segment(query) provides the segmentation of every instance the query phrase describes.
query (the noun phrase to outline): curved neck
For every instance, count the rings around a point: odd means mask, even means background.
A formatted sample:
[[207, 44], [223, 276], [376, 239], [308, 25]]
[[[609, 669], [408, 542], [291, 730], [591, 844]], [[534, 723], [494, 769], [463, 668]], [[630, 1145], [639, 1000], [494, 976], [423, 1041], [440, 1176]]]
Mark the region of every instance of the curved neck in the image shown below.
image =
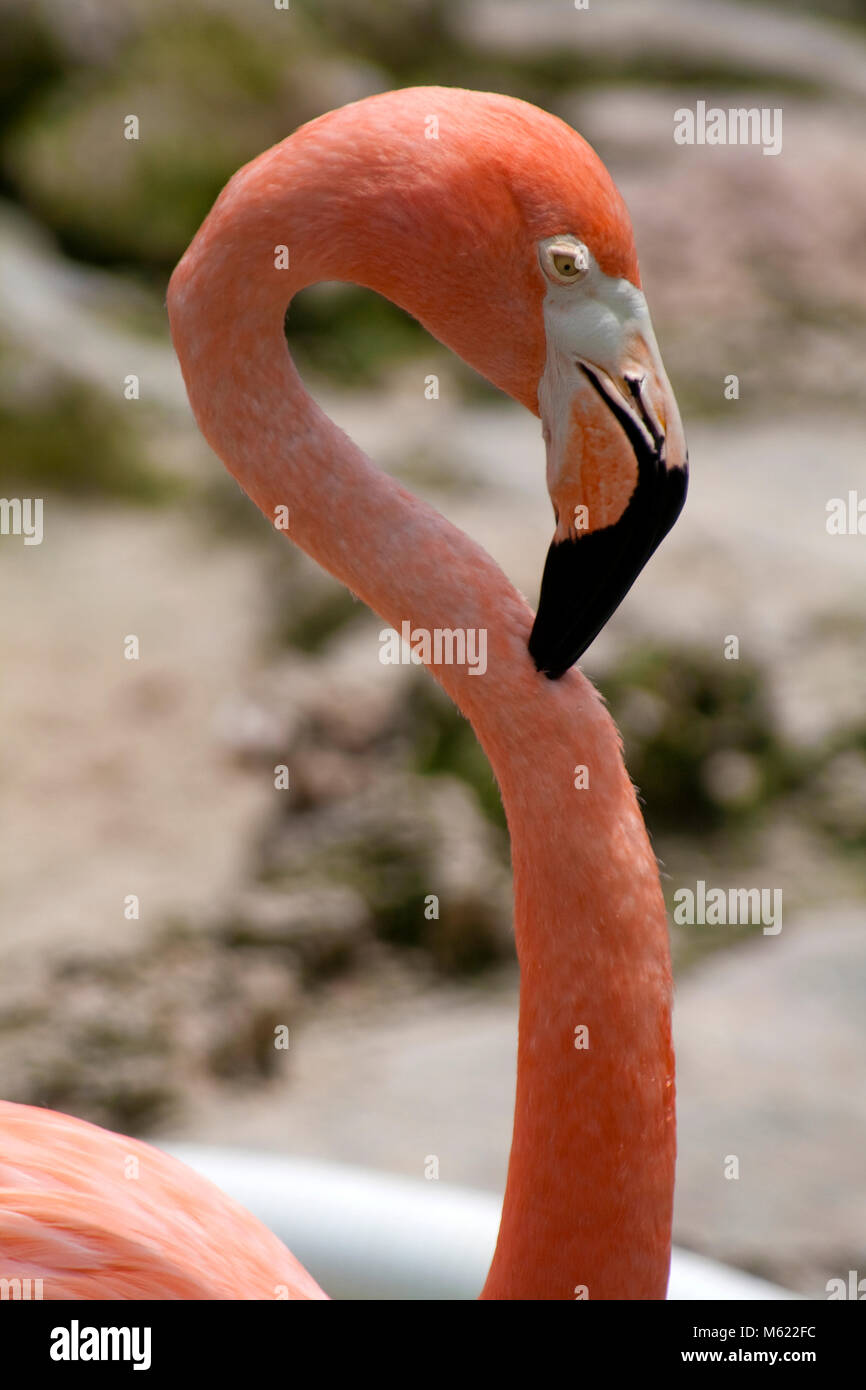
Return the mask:
[[[467, 666], [432, 664], [431, 672], [470, 720], [499, 781], [512, 840], [516, 940], [521, 972], [518, 1072], [514, 1134], [499, 1241], [483, 1296], [500, 1298], [574, 1298], [583, 1286], [591, 1298], [664, 1298], [668, 1267], [674, 1162], [673, 1061], [670, 1039], [670, 985], [666, 917], [655, 861], [623, 762], [616, 729], [592, 686], [575, 670], [554, 684], [537, 673], [526, 649], [533, 614], [484, 550], [375, 467], [309, 398], [286, 350], [283, 327], [286, 303], [301, 286], [329, 275], [300, 229], [321, 223], [296, 209], [290, 168], [283, 168], [275, 197], [272, 150], [230, 183], [172, 278], [169, 297], [172, 331], [194, 413], [205, 437], [267, 518], [289, 507], [288, 535], [397, 630], [405, 619], [415, 628], [486, 630], [487, 671], [475, 677]], [[285, 240], [289, 226], [292, 270], [274, 271], [274, 247]], [[588, 786], [574, 786], [577, 766], [586, 767]]]

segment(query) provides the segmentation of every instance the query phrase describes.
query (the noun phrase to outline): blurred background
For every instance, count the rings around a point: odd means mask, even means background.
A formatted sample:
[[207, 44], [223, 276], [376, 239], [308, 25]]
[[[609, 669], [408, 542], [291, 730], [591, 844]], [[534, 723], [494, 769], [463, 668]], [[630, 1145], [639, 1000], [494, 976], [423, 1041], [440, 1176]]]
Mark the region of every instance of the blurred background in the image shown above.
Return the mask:
[[[223, 471], [194, 428], [168, 335], [163, 303], [168, 274], [234, 168], [324, 110], [394, 86], [437, 83], [508, 92], [552, 110], [581, 130], [608, 165], [630, 206], [654, 325], [690, 438], [693, 483], [684, 516], [583, 663], [618, 719], [671, 900], [679, 886], [782, 890], [783, 929], [673, 926], [680, 1109], [676, 1241], [820, 1299], [829, 1278], [866, 1273], [866, 711], [865, 536], [827, 533], [828, 501], [866, 495], [862, 410], [866, 330], [866, 4], [648, 0], [575, 8], [561, 0], [293, 0], [289, 11], [226, 0], [0, 0], [0, 496], [45, 498], [43, 544], [0, 536], [0, 1093], [144, 1136], [253, 1146], [422, 1176], [432, 1154], [445, 1182], [502, 1190], [513, 1103], [517, 984], [511, 929], [508, 848], [497, 790], [471, 732], [423, 670], [379, 665], [378, 621], [269, 527]], [[402, 312], [362, 290], [322, 285], [293, 302], [288, 328], [293, 353], [319, 402], [374, 458], [481, 541], [533, 602], [552, 529], [539, 424], [449, 355]], [[674, 144], [674, 110], [696, 104], [782, 108], [783, 151]], [[291, 790], [273, 788], [277, 763], [290, 767]], [[426, 894], [440, 895], [439, 921], [424, 918]], [[276, 1025], [289, 1025], [290, 1049], [273, 1049]], [[424, 399], [428, 373], [440, 376], [440, 399]], [[123, 659], [127, 635], [139, 637], [140, 660]], [[123, 138], [127, 115], [139, 116], [140, 139]], [[127, 375], [140, 377], [140, 399], [124, 398]]]

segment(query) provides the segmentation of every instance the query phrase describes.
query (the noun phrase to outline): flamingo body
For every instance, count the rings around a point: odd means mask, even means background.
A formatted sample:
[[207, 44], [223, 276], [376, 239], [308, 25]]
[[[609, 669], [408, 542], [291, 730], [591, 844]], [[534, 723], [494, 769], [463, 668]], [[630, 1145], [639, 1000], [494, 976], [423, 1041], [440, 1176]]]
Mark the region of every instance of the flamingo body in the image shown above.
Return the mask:
[[279, 1240], [254, 1217], [191, 1169], [151, 1146], [60, 1113], [0, 1101], [0, 1270], [12, 1289], [16, 1278], [32, 1290], [41, 1279], [40, 1296], [46, 1300], [202, 1300], [321, 1299], [327, 1296]]

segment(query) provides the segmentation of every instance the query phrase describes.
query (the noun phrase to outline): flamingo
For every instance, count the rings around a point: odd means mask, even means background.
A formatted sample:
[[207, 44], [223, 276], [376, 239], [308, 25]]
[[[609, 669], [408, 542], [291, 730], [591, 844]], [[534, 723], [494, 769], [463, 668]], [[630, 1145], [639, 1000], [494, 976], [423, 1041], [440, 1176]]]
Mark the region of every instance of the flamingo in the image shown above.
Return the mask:
[[[627, 210], [602, 162], [578, 134], [554, 116], [507, 96], [431, 86], [378, 95], [323, 115], [242, 168], [228, 183], [173, 274], [167, 298], [171, 329], [194, 415], [206, 439], [268, 519], [288, 508], [290, 537], [396, 629], [487, 631], [488, 659], [482, 680], [456, 661], [430, 661], [431, 672], [474, 727], [499, 782], [512, 842], [515, 932], [521, 975], [514, 1130], [499, 1235], [482, 1297], [494, 1299], [664, 1299], [669, 1268], [675, 1141], [670, 965], [665, 910], [657, 867], [611, 717], [594, 686], [574, 667], [679, 513], [686, 490], [687, 456], [681, 422], [647, 314]], [[294, 293], [322, 279], [349, 281], [382, 293], [542, 421], [555, 526], [536, 616], [481, 547], [378, 469], [309, 397], [286, 348], [283, 320]], [[43, 1298], [322, 1298], [327, 1296], [275, 1236], [206, 1181], [150, 1146], [61, 1115], [8, 1103], [0, 1106], [0, 1275], [43, 1280]]]

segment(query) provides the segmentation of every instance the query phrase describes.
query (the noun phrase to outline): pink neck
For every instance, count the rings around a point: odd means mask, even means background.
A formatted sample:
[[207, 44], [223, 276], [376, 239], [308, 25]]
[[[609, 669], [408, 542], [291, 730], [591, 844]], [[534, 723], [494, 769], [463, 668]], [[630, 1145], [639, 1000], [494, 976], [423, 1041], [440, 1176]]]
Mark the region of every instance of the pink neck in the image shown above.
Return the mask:
[[[378, 470], [308, 397], [286, 350], [282, 316], [291, 294], [318, 277], [311, 256], [301, 253], [302, 271], [274, 273], [272, 255], [292, 206], [268, 204], [251, 233], [247, 196], [257, 163], [244, 171], [247, 189], [228, 187], [174, 275], [169, 296], [172, 330], [194, 412], [204, 435], [267, 518], [288, 505], [291, 537], [393, 627], [487, 629], [488, 670], [482, 677], [454, 664], [430, 669], [472, 723], [501, 787], [513, 846], [516, 941], [521, 970], [520, 1033], [514, 1134], [499, 1241], [483, 1297], [572, 1299], [583, 1285], [591, 1298], [663, 1298], [667, 1280], [675, 1146], [668, 945], [665, 912], [654, 856], [623, 764], [617, 731], [595, 691], [576, 669], [554, 684], [537, 674], [526, 650], [532, 613], [488, 555], [443, 518]], [[589, 788], [574, 789], [574, 768], [582, 763], [589, 769]], [[586, 1027], [588, 1048], [575, 1048], [576, 1029]]]
[[[511, 826], [515, 893], [515, 927], [521, 970], [521, 985], [515, 1125], [499, 1241], [483, 1295], [489, 1298], [664, 1299], [669, 1265], [675, 1150], [674, 1063], [670, 1029], [671, 986], [666, 917], [657, 869], [612, 722], [592, 686], [576, 672], [563, 678], [561, 695], [543, 694], [528, 713], [535, 730], [522, 737], [519, 763], [494, 762]], [[576, 790], [571, 775], [578, 764], [588, 768], [590, 786]]]

